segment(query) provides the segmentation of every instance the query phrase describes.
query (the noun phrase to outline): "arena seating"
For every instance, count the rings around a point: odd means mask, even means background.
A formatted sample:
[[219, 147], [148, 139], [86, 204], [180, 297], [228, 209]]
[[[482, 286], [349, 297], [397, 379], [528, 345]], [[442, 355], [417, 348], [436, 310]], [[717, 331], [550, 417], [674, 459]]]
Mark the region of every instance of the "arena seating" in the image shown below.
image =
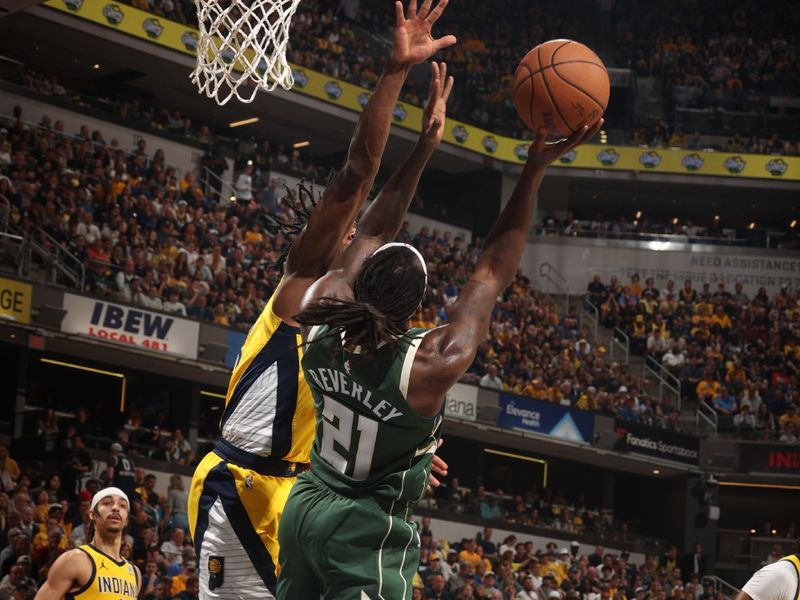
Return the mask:
[[[632, 123], [608, 123], [609, 127], [629, 130], [631, 144], [655, 147], [709, 148], [739, 152], [800, 155], [796, 132], [730, 130], [726, 127], [701, 132], [729, 136], [726, 145], [704, 138], [699, 132], [683, 130], [673, 118], [674, 109], [684, 107], [752, 113], [795, 112], [784, 100], [800, 96], [797, 15], [790, 0], [782, 0], [765, 22], [757, 2], [743, 2], [732, 15], [723, 1], [701, 3], [685, 0], [673, 0], [655, 5], [617, 1], [614, 14], [615, 30], [595, 43], [609, 42], [616, 50], [608, 66], [630, 67], [642, 76], [656, 76], [663, 84], [669, 121], [638, 118]], [[548, 39], [576, 37], [574, 18], [556, 1], [531, 3], [520, 0], [500, 4], [468, 0], [447, 15], [447, 26], [459, 34], [460, 43], [442, 54], [458, 80], [451, 101], [450, 115], [501, 134], [525, 138], [530, 135], [516, 116], [508, 90], [523, 48], [530, 48]], [[383, 48], [371, 32], [390, 32], [394, 13], [390, 3], [380, 10], [363, 2], [353, 21], [338, 11], [338, 0], [304, 0], [294, 20], [289, 56], [293, 62], [371, 89], [377, 80]], [[193, 2], [166, 0], [152, 3], [130, 0], [133, 5], [182, 22], [194, 23], [196, 18]], [[411, 77], [404, 93], [404, 100], [419, 105], [426, 96], [426, 79]], [[502, 18], [514, 13], [515, 19]]]
[[[597, 275], [589, 285], [587, 300], [599, 308], [601, 321], [609, 327], [621, 327], [630, 337], [633, 352], [650, 356], [680, 379], [683, 397], [706, 405], [717, 414], [720, 429], [735, 431], [737, 435], [753, 439], [776, 440], [794, 445], [800, 437], [800, 397], [797, 392], [798, 360], [800, 349], [797, 338], [798, 296], [797, 291], [784, 288], [770, 298], [763, 288], [751, 299], [738, 284], [729, 290], [723, 282], [714, 289], [707, 283], [695, 290], [689, 282], [668, 282], [664, 289], [656, 289], [652, 279], [645, 280], [643, 287], [637, 274], [628, 283], [614, 278], [605, 285]], [[635, 412], [627, 418], [638, 418]]]

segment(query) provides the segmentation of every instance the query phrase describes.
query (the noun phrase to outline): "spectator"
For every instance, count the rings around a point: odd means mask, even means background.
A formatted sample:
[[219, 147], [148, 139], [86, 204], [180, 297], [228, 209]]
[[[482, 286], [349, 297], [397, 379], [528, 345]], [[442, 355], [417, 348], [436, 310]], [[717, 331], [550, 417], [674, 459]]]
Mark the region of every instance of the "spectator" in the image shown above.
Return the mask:
[[178, 594], [176, 597], [179, 600], [197, 600], [199, 596], [199, 578], [195, 574], [194, 576], [188, 577], [186, 581], [186, 589]]
[[503, 390], [503, 383], [498, 374], [498, 370], [496, 365], [493, 364], [488, 367], [487, 372], [480, 380], [480, 385], [487, 388], [499, 390]]
[[135, 466], [125, 453], [122, 444], [115, 442], [110, 446], [111, 458], [106, 474], [107, 479], [112, 482], [114, 486], [124, 491], [129, 498], [135, 497], [135, 474], [134, 472]]
[[27, 556], [22, 558], [27, 560], [19, 560], [11, 566], [9, 573], [3, 577], [0, 583], [0, 600], [10, 600], [17, 597], [13, 593], [20, 590], [25, 593], [25, 598], [32, 598], [36, 593], [38, 588], [35, 581], [28, 575], [28, 567], [29, 561]]
[[11, 492], [15, 486], [20, 476], [20, 469], [16, 461], [10, 457], [9, 449], [5, 444], [0, 444], [0, 484], [2, 484], [2, 491]]
[[170, 478], [170, 484], [168, 488], [168, 505], [170, 509], [171, 521], [171, 526], [180, 528], [187, 532], [189, 527], [188, 518], [188, 492], [184, 491], [183, 478], [179, 475], [172, 475]]
[[253, 200], [252, 181], [253, 167], [250, 161], [238, 177], [236, 183], [236, 199], [241, 202], [250, 202]]
[[749, 404], [742, 404], [741, 410], [733, 416], [733, 425], [734, 425], [737, 437], [742, 436], [746, 437], [750, 434], [755, 435], [757, 431], [756, 415], [751, 412]]

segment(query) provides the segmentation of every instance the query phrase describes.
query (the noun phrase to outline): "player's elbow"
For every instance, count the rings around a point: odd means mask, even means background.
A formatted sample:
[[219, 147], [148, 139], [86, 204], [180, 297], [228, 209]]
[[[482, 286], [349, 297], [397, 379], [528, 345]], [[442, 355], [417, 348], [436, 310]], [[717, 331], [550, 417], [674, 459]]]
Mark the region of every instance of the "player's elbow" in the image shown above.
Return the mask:
[[369, 182], [370, 185], [377, 175], [380, 167], [380, 160], [372, 157], [367, 153], [353, 152], [351, 151], [345, 164], [342, 174], [346, 181], [354, 182], [356, 184]]

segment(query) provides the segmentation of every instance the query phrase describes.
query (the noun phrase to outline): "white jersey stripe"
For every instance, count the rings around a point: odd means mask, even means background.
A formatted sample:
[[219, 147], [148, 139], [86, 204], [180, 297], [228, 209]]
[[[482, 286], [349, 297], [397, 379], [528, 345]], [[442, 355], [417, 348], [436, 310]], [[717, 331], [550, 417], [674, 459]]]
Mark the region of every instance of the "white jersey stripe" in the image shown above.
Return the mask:
[[[208, 518], [208, 526], [204, 534], [200, 554], [199, 574], [200, 586], [199, 600], [246, 600], [254, 598], [262, 598], [272, 600], [273, 596], [269, 591], [253, 565], [249, 556], [236, 535], [224, 510], [221, 500], [217, 498], [209, 511]], [[209, 589], [208, 561], [211, 556], [224, 556], [224, 581], [222, 586], [213, 590]]]
[[272, 450], [273, 428], [277, 408], [278, 378], [278, 361], [268, 367], [252, 384], [239, 400], [235, 409], [222, 427], [222, 435], [225, 440], [240, 449], [261, 456], [269, 456]]
[[410, 345], [404, 358], [399, 384], [400, 391], [404, 398], [407, 398], [408, 387], [412, 368], [415, 356], [424, 337], [430, 331], [426, 331], [414, 336], [411, 341]]

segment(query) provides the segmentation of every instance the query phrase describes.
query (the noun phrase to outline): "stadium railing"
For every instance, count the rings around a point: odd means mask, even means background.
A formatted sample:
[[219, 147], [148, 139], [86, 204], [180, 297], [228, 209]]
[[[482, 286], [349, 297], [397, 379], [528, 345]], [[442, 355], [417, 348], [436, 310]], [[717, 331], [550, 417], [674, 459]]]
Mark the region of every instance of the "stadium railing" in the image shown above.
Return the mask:
[[665, 389], [673, 394], [676, 400], [676, 407], [680, 412], [681, 408], [681, 381], [652, 356], [647, 356], [643, 365], [643, 375], [649, 375], [655, 379], [658, 384], [658, 399], [660, 403], [663, 400]]
[[702, 423], [709, 427], [716, 437], [718, 430], [718, 416], [714, 409], [705, 402], [703, 401], [699, 401], [697, 407], [695, 423], [698, 433], [700, 430], [701, 423]]
[[[750, 239], [736, 238], [734, 230], [729, 230], [729, 235], [719, 236], [706, 236], [678, 234], [644, 233], [632, 231], [612, 231], [607, 229], [608, 226], [615, 224], [615, 222], [582, 221], [582, 228], [567, 232], [564, 227], [537, 227], [533, 236], [538, 237], [561, 237], [592, 238], [612, 240], [671, 242], [683, 244], [692, 243], [699, 243], [716, 245], [745, 246], [753, 245]], [[601, 225], [607, 226], [605, 230], [598, 230]]]
[[599, 310], [597, 306], [591, 302], [588, 296], [584, 296], [581, 306], [581, 326], [588, 325], [592, 338], [591, 343], [596, 345], [598, 338], [599, 327], [600, 319]]
[[549, 262], [540, 263], [539, 270], [539, 276], [544, 280], [546, 285], [544, 290], [541, 290], [546, 294], [552, 294], [551, 287], [555, 290], [555, 293], [563, 297], [563, 314], [566, 315], [569, 311], [569, 292], [566, 279], [560, 271]]
[[[630, 337], [620, 328], [618, 327], [614, 329], [612, 336], [609, 350], [610, 358], [613, 360], [617, 360], [623, 364], [629, 364], [630, 360]], [[618, 352], [620, 356], [616, 356]]]

